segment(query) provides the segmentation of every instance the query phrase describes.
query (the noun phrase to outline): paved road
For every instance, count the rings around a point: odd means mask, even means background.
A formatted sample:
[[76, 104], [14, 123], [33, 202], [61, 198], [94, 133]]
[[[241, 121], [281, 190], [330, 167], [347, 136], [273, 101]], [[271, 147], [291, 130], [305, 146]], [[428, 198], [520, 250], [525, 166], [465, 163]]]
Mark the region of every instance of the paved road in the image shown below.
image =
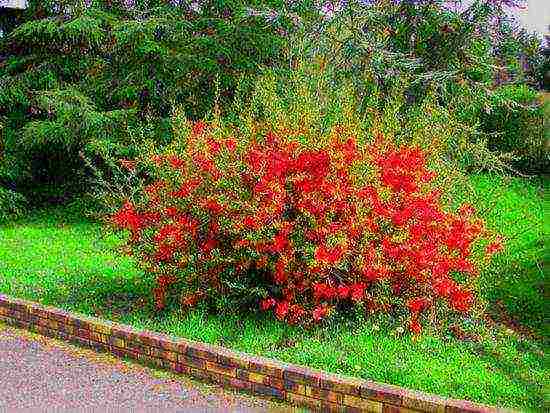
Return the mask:
[[91, 409], [104, 412], [125, 410], [138, 411], [264, 412], [296, 411], [284, 405], [225, 389], [200, 383], [174, 374], [144, 367], [138, 364], [120, 360], [109, 355], [97, 353], [25, 331], [9, 327], [0, 323], [0, 411], [25, 408], [37, 408], [41, 411], [69, 411]]

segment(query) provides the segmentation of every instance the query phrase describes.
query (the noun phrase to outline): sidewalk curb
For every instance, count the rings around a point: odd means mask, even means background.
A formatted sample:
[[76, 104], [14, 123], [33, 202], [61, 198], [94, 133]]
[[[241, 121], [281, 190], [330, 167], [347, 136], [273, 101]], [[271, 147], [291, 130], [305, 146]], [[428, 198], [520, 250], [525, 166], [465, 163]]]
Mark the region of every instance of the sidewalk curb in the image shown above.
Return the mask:
[[100, 351], [108, 352], [120, 357], [128, 357], [144, 364], [166, 369], [199, 379], [269, 397], [318, 410], [329, 411], [395, 413], [423, 412], [444, 413], [504, 412], [505, 410], [461, 400], [454, 400], [390, 385], [334, 374], [233, 351], [226, 348], [183, 339], [175, 339], [163, 334], [136, 330], [128, 326], [70, 312], [28, 301], [0, 295], [0, 322], [30, 330], [48, 336]]

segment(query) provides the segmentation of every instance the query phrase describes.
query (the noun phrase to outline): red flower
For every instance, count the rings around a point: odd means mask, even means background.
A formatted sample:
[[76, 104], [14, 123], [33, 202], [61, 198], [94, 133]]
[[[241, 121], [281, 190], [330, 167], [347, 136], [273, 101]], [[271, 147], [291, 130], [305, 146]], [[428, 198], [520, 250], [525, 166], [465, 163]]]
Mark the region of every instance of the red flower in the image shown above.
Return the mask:
[[259, 223], [257, 219], [251, 216], [248, 216], [243, 219], [243, 226], [244, 224], [245, 228], [250, 229], [256, 230], [256, 229], [260, 228], [261, 224]]
[[174, 191], [170, 193], [170, 196], [178, 198], [185, 198], [187, 197], [194, 191], [199, 187], [202, 182], [203, 181], [199, 178], [195, 178], [182, 183], [179, 190], [178, 191]]
[[434, 282], [433, 287], [436, 294], [442, 297], [449, 297], [451, 294], [456, 288], [456, 284], [453, 280], [446, 278], [444, 278]]
[[221, 147], [220, 143], [216, 141], [213, 139], [209, 139], [208, 142], [208, 147], [211, 154], [216, 155], [220, 152]]
[[165, 214], [169, 217], [173, 218], [174, 217], [178, 214], [178, 211], [176, 207], [168, 207], [166, 208], [165, 209]]
[[284, 259], [279, 259], [276, 264], [275, 269], [274, 280], [276, 284], [282, 284], [286, 281], [287, 277], [286, 270], [286, 263]]
[[151, 159], [155, 164], [157, 166], [161, 166], [165, 159], [165, 157], [160, 155], [153, 155], [151, 158]]
[[196, 306], [196, 305], [203, 296], [204, 295], [200, 292], [196, 292], [191, 294], [186, 295], [181, 298], [181, 303], [183, 307], [192, 307]]
[[122, 229], [128, 229], [136, 235], [142, 229], [143, 225], [143, 221], [140, 216], [135, 209], [133, 204], [129, 201], [126, 201], [118, 212], [112, 215], [112, 220], [116, 226]]
[[136, 167], [136, 161], [129, 160], [125, 159], [121, 159], [123, 160], [120, 160], [121, 165], [126, 169], [130, 171], [135, 171]]
[[261, 310], [265, 311], [269, 309], [274, 307], [276, 304], [276, 303], [275, 299], [271, 298], [267, 298], [262, 300], [261, 299], [260, 306]]
[[155, 255], [156, 260], [165, 262], [171, 260], [173, 256], [175, 248], [171, 245], [167, 243], [163, 243], [158, 246], [158, 249]]
[[207, 210], [214, 214], [218, 214], [222, 212], [225, 208], [215, 199], [211, 198], [206, 200], [205, 205], [204, 205]]
[[408, 301], [407, 306], [411, 312], [416, 313], [418, 313], [429, 307], [430, 303], [430, 300], [426, 298], [422, 297], [418, 297]]
[[208, 254], [219, 245], [216, 239], [211, 238], [202, 244], [200, 248], [203, 253]]
[[313, 285], [313, 296], [316, 301], [326, 300], [330, 300], [336, 296], [336, 290], [331, 286], [324, 283], [317, 283]]
[[227, 139], [224, 141], [226, 149], [230, 152], [234, 152], [237, 146], [237, 142], [235, 139], [231, 138]]
[[312, 315], [315, 322], [319, 322], [327, 316], [329, 312], [329, 307], [325, 304], [321, 304], [323, 305], [318, 305], [314, 310]]
[[487, 245], [485, 249], [485, 253], [488, 255], [492, 255], [502, 251], [504, 249], [502, 241], [499, 239]]
[[276, 234], [270, 246], [269, 245], [269, 250], [273, 253], [280, 253], [284, 251], [289, 245], [289, 240], [288, 242], [287, 234], [283, 232], [279, 232], [281, 233]]
[[328, 248], [322, 244], [321, 246], [317, 247], [315, 254], [315, 259], [319, 261], [327, 263], [333, 265], [340, 261], [344, 253], [343, 248], [339, 245], [332, 248]]
[[366, 285], [362, 283], [351, 284], [350, 289], [351, 299], [356, 302], [358, 302], [364, 299]]
[[467, 312], [471, 307], [473, 303], [474, 298], [472, 292], [457, 289], [452, 292], [450, 298], [451, 302], [451, 306], [456, 310], [462, 312]]
[[476, 209], [470, 204], [462, 204], [458, 210], [461, 216], [469, 217], [474, 215], [476, 211]]
[[154, 289], [153, 287], [153, 292], [155, 303], [157, 310], [162, 310], [165, 306], [165, 288], [161, 287], [155, 287]]
[[409, 321], [409, 328], [412, 333], [416, 335], [419, 335], [422, 331], [422, 326], [416, 318], [413, 319]]
[[349, 287], [345, 285], [339, 285], [337, 288], [337, 294], [340, 299], [347, 299], [350, 295], [350, 287]]
[[290, 306], [289, 311], [288, 322], [291, 324], [296, 324], [300, 322], [303, 318], [306, 313], [306, 311], [301, 306], [297, 304], [294, 304]]
[[172, 167], [172, 168], [177, 169], [181, 169], [185, 164], [184, 160], [183, 160], [176, 155], [169, 155], [167, 158], [167, 159]]
[[275, 311], [275, 313], [276, 317], [280, 320], [285, 320], [283, 319], [287, 316], [289, 309], [289, 303], [286, 301], [281, 301], [276, 304]]
[[198, 135], [202, 134], [205, 130], [207, 125], [202, 121], [198, 120], [200, 121], [195, 122], [192, 128], [192, 134], [194, 135]]

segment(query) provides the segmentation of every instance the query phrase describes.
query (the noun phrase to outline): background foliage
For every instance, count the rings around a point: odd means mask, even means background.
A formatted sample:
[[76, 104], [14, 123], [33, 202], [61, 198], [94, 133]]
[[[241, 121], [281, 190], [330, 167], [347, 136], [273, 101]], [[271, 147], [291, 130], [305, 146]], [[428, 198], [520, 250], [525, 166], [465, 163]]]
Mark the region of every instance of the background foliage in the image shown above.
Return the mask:
[[[4, 185], [16, 187], [39, 202], [45, 199], [61, 200], [85, 188], [83, 161], [79, 157], [80, 150], [98, 162], [107, 154], [118, 157], [134, 157], [143, 135], [158, 142], [167, 142], [172, 138], [168, 119], [174, 106], [182, 107], [189, 118], [203, 117], [213, 106], [215, 98], [222, 109], [232, 100], [235, 90], [246, 91], [260, 67], [280, 64], [286, 36], [299, 22], [297, 12], [306, 9], [299, 3], [287, 9], [282, 1], [230, 1], [206, 1], [197, 6], [187, 2], [150, 1], [146, 2], [102, 1], [84, 2], [31, 1], [29, 10], [1, 21], [3, 34], [0, 38], [0, 110], [2, 153], [0, 179]], [[263, 11], [269, 6], [282, 11], [273, 15]]]

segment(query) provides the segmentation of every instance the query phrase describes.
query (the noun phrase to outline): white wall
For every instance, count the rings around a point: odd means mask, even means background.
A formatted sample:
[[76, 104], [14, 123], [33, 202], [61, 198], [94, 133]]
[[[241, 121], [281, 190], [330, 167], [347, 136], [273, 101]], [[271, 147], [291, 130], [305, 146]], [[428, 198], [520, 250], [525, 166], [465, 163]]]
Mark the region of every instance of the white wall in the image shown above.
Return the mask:
[[527, 9], [514, 11], [518, 16], [520, 21], [525, 28], [531, 31], [535, 31], [542, 35], [550, 35], [550, 30], [548, 26], [550, 25], [550, 0], [527, 0]]
[[27, 1], [25, 0], [0, 0], [0, 7], [7, 7], [11, 8], [18, 9], [26, 8], [26, 5]]

